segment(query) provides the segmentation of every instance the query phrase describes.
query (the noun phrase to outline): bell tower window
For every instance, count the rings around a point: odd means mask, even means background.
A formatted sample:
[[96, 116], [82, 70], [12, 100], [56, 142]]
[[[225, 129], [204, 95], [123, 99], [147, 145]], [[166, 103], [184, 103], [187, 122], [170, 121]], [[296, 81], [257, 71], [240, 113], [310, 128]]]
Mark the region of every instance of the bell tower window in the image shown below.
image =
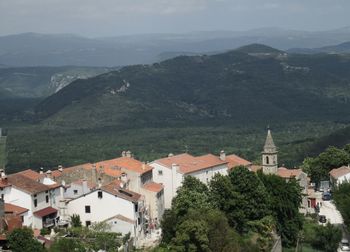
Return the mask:
[[269, 158], [270, 157], [266, 156], [266, 164], [269, 164]]

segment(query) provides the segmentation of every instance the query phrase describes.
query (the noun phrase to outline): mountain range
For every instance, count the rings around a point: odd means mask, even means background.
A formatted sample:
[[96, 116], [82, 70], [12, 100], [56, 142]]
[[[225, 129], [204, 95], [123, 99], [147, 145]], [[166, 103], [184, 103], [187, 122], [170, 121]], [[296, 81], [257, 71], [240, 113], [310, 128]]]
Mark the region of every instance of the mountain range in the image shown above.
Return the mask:
[[[130, 149], [142, 160], [147, 161], [172, 153], [188, 151], [194, 154], [217, 153], [222, 149], [239, 154], [253, 161], [259, 160], [267, 124], [272, 126], [276, 142], [280, 149], [279, 156], [281, 164], [296, 165], [312, 150], [318, 149], [312, 146], [318, 139], [337, 131], [341, 132], [350, 122], [350, 71], [350, 56], [346, 54], [296, 54], [259, 44], [251, 44], [228, 52], [206, 55], [182, 56], [156, 63], [146, 65], [142, 64], [115, 69], [86, 79], [78, 79], [46, 97], [35, 98], [21, 97], [14, 99], [16, 105], [23, 103], [28, 111], [22, 115], [20, 108], [13, 112], [13, 106], [2, 106], [2, 113], [7, 112], [15, 126], [6, 121], [5, 127], [8, 133], [8, 167], [14, 171], [26, 167], [51, 167], [61, 164], [66, 166], [116, 157], [123, 150]], [[22, 119], [25, 123], [19, 124]]]
[[150, 65], [142, 65], [130, 66], [85, 80], [78, 80], [41, 102], [36, 108], [37, 118], [50, 121], [50, 125], [73, 126], [78, 119], [82, 128], [86, 128], [116, 125], [144, 124], [148, 125], [197, 124], [212, 122], [234, 123], [260, 121], [270, 122], [282, 120], [316, 120], [320, 119], [335, 120], [349, 120], [350, 99], [350, 57], [345, 55], [308, 55], [290, 54], [264, 45], [254, 44], [221, 54], [196, 56], [183, 56]]
[[61, 66], [65, 65], [84, 66], [120, 66], [136, 64], [147, 64], [157, 62], [181, 54], [208, 54], [222, 52], [253, 43], [265, 44], [283, 50], [294, 48], [317, 48], [330, 45], [334, 45], [350, 41], [349, 26], [341, 29], [311, 32], [307, 31], [286, 30], [277, 28], [267, 28], [236, 32], [232, 31], [218, 31], [196, 32], [181, 34], [147, 34], [100, 38], [89, 38], [68, 34], [46, 34], [28, 33], [4, 36], [0, 37], [0, 65], [13, 66]]

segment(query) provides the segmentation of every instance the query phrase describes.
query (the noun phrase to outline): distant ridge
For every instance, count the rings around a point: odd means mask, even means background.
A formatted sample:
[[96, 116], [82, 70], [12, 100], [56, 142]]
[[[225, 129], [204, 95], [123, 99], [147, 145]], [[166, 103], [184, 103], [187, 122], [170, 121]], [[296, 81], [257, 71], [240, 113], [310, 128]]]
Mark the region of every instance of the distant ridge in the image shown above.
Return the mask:
[[[136, 127], [182, 125], [246, 123], [269, 121], [324, 120], [350, 119], [348, 112], [350, 105], [347, 101], [350, 97], [350, 87], [344, 84], [344, 80], [350, 80], [350, 58], [334, 55], [291, 55], [264, 45], [253, 44], [238, 49], [214, 55], [181, 56], [151, 65], [140, 65], [125, 67], [120, 70], [104, 74], [85, 80], [78, 80], [41, 102], [36, 108], [36, 115], [42, 123], [56, 126], [89, 128], [110, 126], [127, 127], [131, 125]], [[260, 53], [267, 53], [270, 57], [260, 57]]]

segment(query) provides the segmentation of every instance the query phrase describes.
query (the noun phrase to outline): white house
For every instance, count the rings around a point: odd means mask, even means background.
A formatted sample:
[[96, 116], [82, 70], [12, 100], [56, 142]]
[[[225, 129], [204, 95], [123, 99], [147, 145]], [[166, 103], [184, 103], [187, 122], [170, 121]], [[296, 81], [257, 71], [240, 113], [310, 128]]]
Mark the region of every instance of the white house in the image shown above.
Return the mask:
[[[54, 226], [56, 224], [56, 220], [60, 199], [64, 196], [60, 194], [60, 185], [47, 178], [42, 178], [40, 183], [39, 173], [27, 170], [27, 171], [14, 174], [7, 176], [3, 173], [1, 177], [0, 187], [1, 195], [5, 202], [28, 209], [28, 212], [23, 217], [23, 225], [39, 229], [46, 227]], [[39, 180], [32, 179], [28, 174], [37, 176]]]
[[147, 164], [133, 158], [131, 152], [130, 151], [126, 152], [123, 152], [121, 157], [109, 160], [99, 162], [95, 164], [97, 168], [105, 171], [106, 173], [116, 175], [118, 174], [125, 187], [129, 190], [140, 194], [145, 196], [145, 204], [147, 213], [150, 217], [149, 221], [152, 223], [155, 222], [157, 223], [161, 218], [163, 214], [164, 210], [164, 198], [163, 185], [153, 182], [153, 176], [152, 172], [153, 168]]
[[[83, 225], [88, 226], [96, 222], [100, 222], [108, 220], [110, 221], [117, 216], [130, 221], [124, 221], [122, 227], [118, 228], [119, 221], [114, 223], [113, 228], [116, 230], [132, 230], [131, 235], [133, 237], [140, 237], [143, 235], [144, 215], [143, 216], [144, 208], [143, 199], [141, 195], [123, 188], [123, 184], [120, 180], [116, 180], [108, 184], [81, 196], [71, 200], [66, 203], [66, 211], [62, 217], [64, 219], [69, 219], [74, 214], [79, 215]], [[126, 224], [128, 227], [124, 228]]]
[[149, 164], [153, 167], [153, 180], [158, 183], [161, 183], [164, 187], [165, 208], [169, 209], [173, 198], [176, 194], [177, 189], [181, 186], [184, 176], [188, 175], [196, 177], [202, 182], [206, 184], [212, 179], [215, 174], [219, 173], [223, 175], [227, 175], [228, 165], [228, 161], [226, 161], [225, 153], [221, 152], [220, 157], [211, 154], [195, 157], [186, 153], [175, 156], [171, 154], [165, 158], [156, 160]]
[[83, 179], [79, 179], [79, 180], [74, 181], [68, 185], [65, 186], [64, 193], [64, 198], [67, 199], [71, 199], [76, 198], [82, 195], [89, 193], [89, 192], [97, 187], [97, 185], [91, 182]]
[[346, 181], [349, 182], [350, 182], [350, 167], [348, 166], [342, 166], [342, 167], [334, 169], [331, 170], [329, 174], [330, 174], [330, 180], [333, 186], [337, 186]]

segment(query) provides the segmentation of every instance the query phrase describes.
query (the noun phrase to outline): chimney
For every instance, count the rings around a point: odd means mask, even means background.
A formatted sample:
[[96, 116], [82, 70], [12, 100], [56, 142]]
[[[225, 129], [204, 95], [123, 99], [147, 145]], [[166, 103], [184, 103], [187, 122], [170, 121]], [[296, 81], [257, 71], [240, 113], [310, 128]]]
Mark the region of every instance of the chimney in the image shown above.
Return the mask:
[[179, 165], [174, 163], [172, 165], [172, 170], [178, 171], [177, 170], [179, 169]]
[[44, 172], [43, 171], [43, 167], [40, 167], [40, 172], [38, 173], [43, 174]]
[[51, 177], [52, 173], [51, 170], [47, 170], [46, 173], [46, 177], [51, 178], [52, 176]]
[[60, 172], [63, 172], [63, 167], [64, 166], [60, 165], [59, 164], [58, 169]]
[[88, 184], [86, 179], [84, 179], [82, 183], [82, 190], [83, 194], [87, 193], [89, 191]]
[[224, 150], [221, 150], [220, 155], [220, 157], [219, 158], [223, 161], [227, 160], [226, 159], [226, 155]]
[[169, 157], [173, 157], [175, 155], [173, 153], [169, 153], [168, 156]]
[[126, 153], [126, 157], [131, 158], [132, 156], [131, 150], [130, 152], [129, 149]]
[[122, 157], [126, 157], [126, 151], [122, 151]]
[[142, 166], [142, 170], [145, 170], [146, 166], [146, 165], [143, 161]]

